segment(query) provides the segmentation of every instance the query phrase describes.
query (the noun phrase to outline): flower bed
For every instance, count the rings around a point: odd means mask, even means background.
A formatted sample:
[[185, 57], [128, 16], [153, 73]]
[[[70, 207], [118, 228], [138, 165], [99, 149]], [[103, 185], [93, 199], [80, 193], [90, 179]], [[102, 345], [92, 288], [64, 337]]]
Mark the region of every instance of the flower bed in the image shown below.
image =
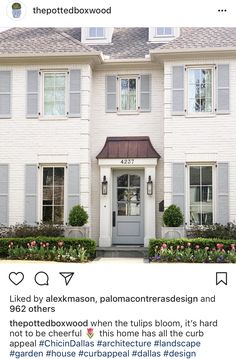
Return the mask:
[[34, 238], [16, 238], [0, 239], [0, 257], [10, 259], [39, 260], [44, 260], [68, 262], [84, 262], [94, 258], [96, 253], [96, 241], [88, 238], [64, 238], [40, 237]]
[[151, 239], [149, 243], [149, 260], [153, 262], [172, 262], [195, 263], [236, 263], [236, 240], [224, 240], [214, 239], [197, 238], [193, 239], [176, 239], [164, 241], [163, 239]]

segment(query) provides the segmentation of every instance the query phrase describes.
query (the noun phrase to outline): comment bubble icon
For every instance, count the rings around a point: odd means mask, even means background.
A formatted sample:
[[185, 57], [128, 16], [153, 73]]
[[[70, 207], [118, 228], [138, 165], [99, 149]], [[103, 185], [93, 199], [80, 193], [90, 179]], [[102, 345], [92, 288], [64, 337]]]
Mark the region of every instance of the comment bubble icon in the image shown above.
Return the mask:
[[47, 273], [42, 271], [38, 272], [37, 272], [34, 278], [34, 279], [36, 283], [37, 284], [41, 286], [47, 285], [45, 286], [49, 285], [49, 277]]

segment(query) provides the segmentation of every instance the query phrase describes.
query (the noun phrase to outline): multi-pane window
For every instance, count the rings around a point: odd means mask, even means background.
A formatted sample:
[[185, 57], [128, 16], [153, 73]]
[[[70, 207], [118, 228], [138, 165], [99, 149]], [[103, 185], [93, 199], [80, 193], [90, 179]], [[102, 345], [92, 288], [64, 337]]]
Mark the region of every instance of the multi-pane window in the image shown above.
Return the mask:
[[43, 167], [43, 185], [42, 208], [42, 219], [44, 223], [48, 223], [63, 224], [64, 220], [64, 167]]
[[104, 38], [105, 36], [105, 28], [103, 27], [90, 27], [89, 30], [89, 38]]
[[140, 176], [136, 175], [123, 174], [117, 178], [117, 204], [118, 210], [117, 212], [118, 216], [140, 216], [141, 212], [140, 192], [141, 186], [141, 180]]
[[213, 113], [213, 90], [212, 92], [213, 87], [212, 68], [187, 68], [188, 74], [188, 113]]
[[44, 85], [43, 87], [44, 91], [43, 102], [44, 112], [44, 116], [66, 116], [66, 73], [62, 72], [60, 73], [56, 73], [50, 72], [52, 73], [44, 73]]
[[190, 166], [190, 174], [189, 178], [190, 186], [190, 224], [202, 225], [213, 224], [213, 203], [212, 199], [213, 197], [212, 192], [213, 194], [212, 166]]
[[137, 78], [120, 78], [120, 110], [123, 111], [136, 111], [137, 109]]
[[155, 30], [155, 35], [156, 37], [163, 36], [173, 36], [173, 28], [171, 27], [156, 27]]

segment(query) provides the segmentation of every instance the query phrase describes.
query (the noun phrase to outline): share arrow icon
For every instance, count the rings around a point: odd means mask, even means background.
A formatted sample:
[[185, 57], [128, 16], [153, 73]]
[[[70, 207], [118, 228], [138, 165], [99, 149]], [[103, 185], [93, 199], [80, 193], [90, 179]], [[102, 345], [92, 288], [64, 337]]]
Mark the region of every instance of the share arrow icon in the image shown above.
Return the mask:
[[72, 278], [74, 274], [74, 272], [59, 272], [61, 276], [62, 276], [65, 280], [66, 287], [68, 285]]

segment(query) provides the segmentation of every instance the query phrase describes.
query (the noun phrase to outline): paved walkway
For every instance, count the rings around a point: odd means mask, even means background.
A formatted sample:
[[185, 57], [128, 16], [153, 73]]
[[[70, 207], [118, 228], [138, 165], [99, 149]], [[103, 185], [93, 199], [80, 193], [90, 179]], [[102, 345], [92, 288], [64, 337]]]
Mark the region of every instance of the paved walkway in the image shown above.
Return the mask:
[[[108, 258], [100, 257], [102, 258], [97, 258], [93, 261], [86, 263], [91, 265], [104, 264], [124, 264], [122, 263], [128, 264], [141, 263], [145, 263], [144, 259], [142, 258], [118, 258], [114, 257]], [[75, 264], [77, 263], [60, 262], [40, 261], [35, 261], [17, 260], [0, 260], [0, 265], [3, 264], [30, 264], [47, 264], [51, 265], [56, 264]]]
[[106, 264], [111, 264], [125, 263], [129, 264], [140, 263], [144, 263], [144, 259], [142, 258], [118, 258], [114, 257], [108, 258], [101, 257], [94, 260], [91, 264], [101, 264], [99, 263]]

